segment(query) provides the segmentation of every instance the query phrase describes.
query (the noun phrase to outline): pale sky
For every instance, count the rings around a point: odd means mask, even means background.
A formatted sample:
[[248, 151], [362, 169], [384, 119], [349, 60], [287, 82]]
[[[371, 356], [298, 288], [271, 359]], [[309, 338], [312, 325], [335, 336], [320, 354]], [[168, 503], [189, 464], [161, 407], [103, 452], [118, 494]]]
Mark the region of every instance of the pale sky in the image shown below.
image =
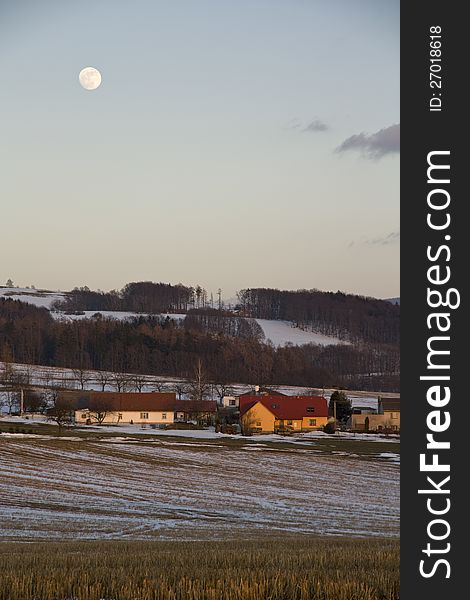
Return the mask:
[[[104, 290], [122, 287], [126, 282], [144, 280], [203, 285], [210, 293], [220, 287], [227, 298], [243, 287], [314, 288], [387, 297], [399, 295], [399, 155], [394, 138], [399, 120], [399, 2], [395, 0], [117, 0], [2, 0], [0, 6], [1, 130], [0, 135], [1, 193], [0, 285], [10, 276], [16, 284], [64, 290], [83, 285]], [[82, 90], [77, 79], [81, 68], [91, 65], [101, 70], [102, 86], [93, 92]]]

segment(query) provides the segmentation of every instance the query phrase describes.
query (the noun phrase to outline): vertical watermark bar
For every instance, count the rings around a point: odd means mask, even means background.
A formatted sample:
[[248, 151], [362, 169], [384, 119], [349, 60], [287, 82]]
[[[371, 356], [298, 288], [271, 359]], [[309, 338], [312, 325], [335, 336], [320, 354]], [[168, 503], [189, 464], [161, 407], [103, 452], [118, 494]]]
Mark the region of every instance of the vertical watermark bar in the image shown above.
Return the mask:
[[464, 188], [467, 150], [464, 146], [467, 127], [463, 90], [465, 70], [461, 54], [466, 35], [463, 9], [456, 4], [432, 1], [401, 4], [401, 229], [402, 233], [401, 266], [402, 363], [401, 394], [403, 398], [401, 484], [401, 596], [404, 600], [458, 598], [465, 587], [464, 546], [469, 529], [463, 507], [467, 503], [464, 487], [466, 481], [468, 453], [464, 446], [467, 424], [466, 393], [466, 339], [469, 328], [467, 309], [468, 285], [466, 272], [468, 227], [465, 221], [467, 194]]

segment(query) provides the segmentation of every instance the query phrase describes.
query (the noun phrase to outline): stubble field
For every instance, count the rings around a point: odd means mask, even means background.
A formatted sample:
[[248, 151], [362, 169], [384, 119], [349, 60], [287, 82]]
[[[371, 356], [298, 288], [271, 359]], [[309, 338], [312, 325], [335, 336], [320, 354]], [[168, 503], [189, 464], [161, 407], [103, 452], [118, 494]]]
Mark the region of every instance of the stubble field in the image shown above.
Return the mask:
[[386, 444], [375, 444], [372, 452], [361, 453], [362, 442], [352, 442], [341, 450], [329, 448], [315, 442], [303, 444], [224, 443], [185, 439], [147, 439], [125, 438], [2, 434], [0, 438], [0, 540], [7, 541], [110, 539], [129, 540], [195, 540], [256, 539], [261, 535], [325, 535], [397, 537], [399, 524], [399, 467]]
[[0, 600], [399, 600], [398, 544], [395, 540], [333, 539], [304, 538], [291, 540], [274, 539], [270, 541], [215, 542], [210, 545], [200, 542], [83, 542], [68, 544], [0, 544]]
[[202, 440], [148, 436], [122, 436], [63, 432], [44, 426], [32, 434], [0, 434], [0, 600], [399, 600], [398, 546], [399, 498], [398, 443], [317, 440], [279, 443], [243, 440]]

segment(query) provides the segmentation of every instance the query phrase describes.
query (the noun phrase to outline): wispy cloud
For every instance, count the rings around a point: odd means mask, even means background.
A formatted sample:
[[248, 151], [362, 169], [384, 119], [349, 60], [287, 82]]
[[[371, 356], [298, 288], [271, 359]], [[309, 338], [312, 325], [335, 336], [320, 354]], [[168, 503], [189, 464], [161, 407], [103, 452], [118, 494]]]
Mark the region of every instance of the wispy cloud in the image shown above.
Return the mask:
[[359, 151], [364, 157], [372, 159], [379, 159], [388, 154], [398, 153], [400, 150], [400, 124], [395, 124], [380, 130], [372, 134], [368, 134], [363, 132], [354, 135], [348, 138], [339, 146], [334, 151], [338, 153], [343, 153], [349, 151]]
[[329, 128], [329, 126], [319, 118], [315, 118], [307, 124], [298, 118], [292, 118], [287, 125], [287, 129], [296, 130], [296, 131], [313, 133], [327, 131]]
[[363, 245], [384, 246], [399, 242], [400, 238], [400, 231], [395, 231], [386, 235], [374, 238], [364, 238], [358, 241], [351, 241], [348, 247]]
[[328, 125], [319, 119], [315, 119], [309, 123], [306, 127], [301, 130], [304, 132], [321, 132], [325, 131], [329, 129]]

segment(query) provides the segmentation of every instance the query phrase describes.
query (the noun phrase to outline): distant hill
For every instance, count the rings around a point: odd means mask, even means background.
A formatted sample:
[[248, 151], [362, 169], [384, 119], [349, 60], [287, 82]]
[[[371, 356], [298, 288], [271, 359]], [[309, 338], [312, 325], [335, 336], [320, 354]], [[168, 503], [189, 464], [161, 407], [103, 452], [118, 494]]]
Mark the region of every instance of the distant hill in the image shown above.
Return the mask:
[[201, 322], [215, 319], [219, 333], [224, 333], [224, 328], [220, 326], [220, 318], [254, 319], [261, 328], [265, 338], [278, 346], [290, 343], [297, 345], [312, 343], [323, 345], [345, 343], [365, 343], [398, 345], [399, 339], [400, 297], [384, 300], [339, 292], [326, 292], [314, 289], [290, 291], [267, 288], [252, 288], [241, 290], [238, 295], [236, 304], [222, 306], [222, 312], [217, 310], [217, 304], [202, 286], [148, 282], [134, 282], [126, 285], [123, 289], [106, 292], [92, 290], [86, 287], [76, 288], [68, 292], [52, 291], [30, 288], [0, 287], [0, 297], [15, 299], [49, 309], [55, 318], [66, 318], [73, 320], [90, 318], [97, 313], [119, 320], [156, 315], [167, 315], [188, 321], [185, 316], [195, 310], [204, 313], [198, 317]]

